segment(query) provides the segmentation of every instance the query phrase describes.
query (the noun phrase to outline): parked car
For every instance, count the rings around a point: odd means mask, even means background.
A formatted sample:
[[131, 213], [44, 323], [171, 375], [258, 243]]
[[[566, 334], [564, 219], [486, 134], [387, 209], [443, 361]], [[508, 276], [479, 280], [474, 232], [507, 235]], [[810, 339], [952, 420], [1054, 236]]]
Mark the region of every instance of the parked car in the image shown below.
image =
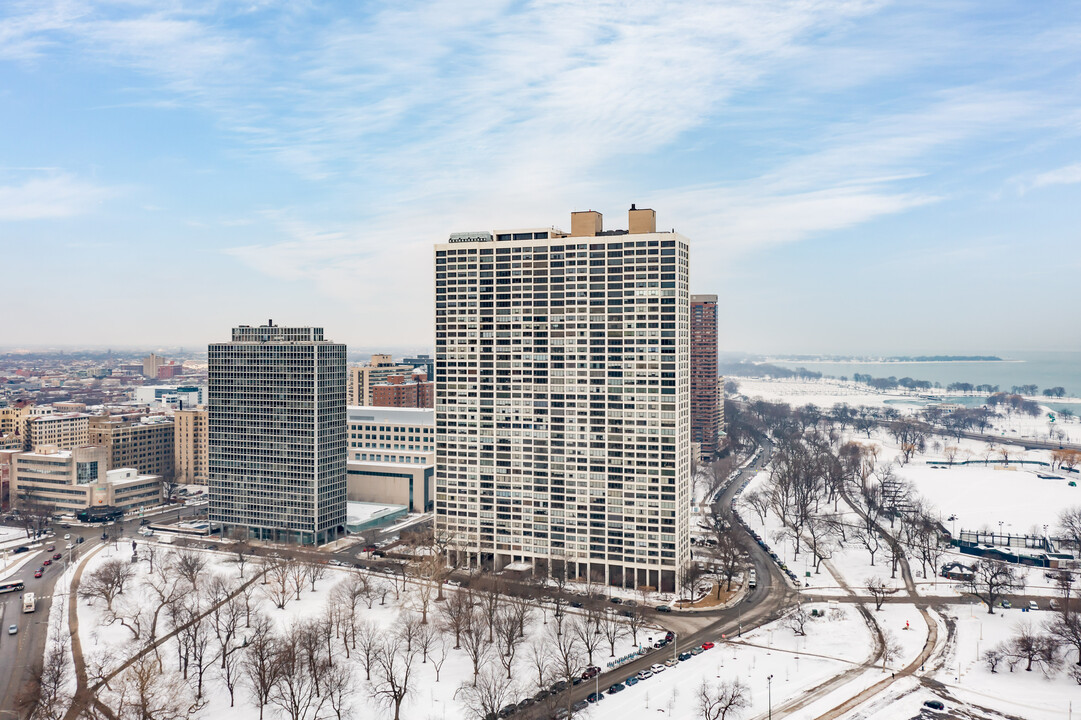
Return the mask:
[[517, 708], [516, 704], [511, 704], [504, 707], [500, 710], [498, 714], [499, 718], [506, 718], [516, 712]]
[[1052, 599], [1049, 603], [1049, 606], [1051, 610], [1057, 610], [1059, 609], [1059, 605], [1056, 599]]
[[715, 647], [715, 644], [712, 642], [706, 642], [701, 645], [703, 650], [707, 650], [711, 649]]
[[654, 675], [655, 674], [665, 671], [667, 669], [665, 665], [661, 664], [653, 664], [650, 669]]
[[660, 605], [655, 608], [657, 612], [667, 613], [671, 613], [673, 609], [669, 606], [665, 605]]
[[702, 653], [703, 649], [697, 646], [690, 649], [689, 652], [692, 656], [696, 656]]
[[653, 676], [653, 671], [649, 669], [646, 669], [639, 672], [637, 676], [640, 681], [645, 680]]
[[609, 687], [607, 694], [615, 694], [624, 690], [627, 687], [621, 683], [616, 683]]
[[679, 660], [671, 658], [670, 658], [665, 661], [664, 665], [668, 667], [673, 667], [678, 664]]
[[542, 689], [533, 696], [533, 701], [538, 702], [547, 698], [553, 693], [546, 689]]
[[923, 705], [928, 708], [938, 710], [944, 710], [944, 705], [941, 701], [935, 700], [924, 701]]
[[517, 708], [520, 710], [524, 709], [534, 704], [535, 700], [531, 697], [527, 697], [518, 703]]
[[588, 708], [589, 704], [584, 701], [578, 701], [572, 705], [572, 710], [576, 712], [580, 712]]
[[593, 692], [588, 695], [586, 699], [588, 703], [596, 703], [604, 698], [603, 694], [597, 692]]
[[567, 682], [562, 680], [555, 683], [551, 686], [551, 694], [557, 694], [563, 692], [567, 687]]
[[1028, 609], [1031, 611], [1039, 610], [1039, 606], [1036, 600], [1030, 600], [1028, 604]]
[[18, 554], [22, 553], [29, 552], [30, 548], [25, 546], [19, 546], [13, 550], [13, 554]]
[[626, 686], [631, 686], [636, 685], [639, 681], [639, 677], [632, 675], [623, 681]]
[[623, 602], [622, 598], [617, 597], [613, 597], [609, 599], [612, 604], [622, 604]]
[[1012, 608], [1012, 603], [1008, 600], [1003, 599], [1000, 604], [1000, 607], [1004, 609], [1008, 609]]

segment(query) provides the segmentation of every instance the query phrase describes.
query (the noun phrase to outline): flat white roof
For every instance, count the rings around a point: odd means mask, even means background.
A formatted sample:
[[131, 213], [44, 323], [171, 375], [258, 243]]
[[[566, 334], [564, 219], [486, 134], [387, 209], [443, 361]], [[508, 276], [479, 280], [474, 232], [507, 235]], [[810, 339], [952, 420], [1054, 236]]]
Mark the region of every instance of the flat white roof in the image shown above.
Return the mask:
[[389, 407], [361, 406], [348, 406], [347, 411], [347, 418], [349, 423], [369, 422], [380, 423], [434, 426], [434, 409], [395, 408]]
[[374, 518], [390, 514], [407, 509], [405, 505], [381, 504], [375, 503], [353, 502], [351, 501], [347, 503], [347, 522], [353, 524], [364, 522]]

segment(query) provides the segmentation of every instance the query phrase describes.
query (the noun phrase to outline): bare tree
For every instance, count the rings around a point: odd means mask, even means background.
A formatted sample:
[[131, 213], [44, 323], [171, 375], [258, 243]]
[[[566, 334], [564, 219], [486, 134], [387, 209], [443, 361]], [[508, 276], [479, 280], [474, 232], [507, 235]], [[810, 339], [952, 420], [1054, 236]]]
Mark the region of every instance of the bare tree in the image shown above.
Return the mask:
[[[571, 687], [574, 679], [580, 676], [583, 669], [582, 648], [575, 632], [557, 634], [550, 634], [549, 640], [554, 666], [557, 674], [567, 687]], [[566, 699], [566, 708], [569, 715], [571, 710], [572, 694], [568, 692], [563, 695]]]
[[901, 655], [903, 648], [891, 630], [887, 629], [882, 629], [882, 641], [881, 654], [883, 667], [884, 672], [888, 663], [891, 663]]
[[704, 678], [698, 692], [698, 703], [700, 711], [704, 720], [729, 720], [738, 716], [750, 703], [749, 688], [739, 679], [728, 681], [723, 681], [713, 685]]
[[324, 561], [314, 559], [303, 561], [300, 565], [309, 584], [311, 592], [315, 592], [317, 582], [326, 576], [327, 567]]
[[368, 591], [369, 585], [364, 577], [357, 573], [351, 573], [331, 589], [329, 604], [339, 609], [340, 626], [346, 658], [350, 657], [351, 650], [355, 649], [357, 628], [360, 621], [360, 606], [370, 595]]
[[575, 617], [571, 628], [572, 632], [578, 640], [582, 649], [586, 652], [589, 666], [594, 664], [594, 655], [602, 640], [599, 624], [601, 613], [590, 607], [584, 616]]
[[147, 655], [142, 655], [129, 665], [115, 681], [114, 692], [103, 700], [119, 720], [187, 720], [196, 716], [205, 703], [192, 697], [190, 689], [174, 672], [162, 672], [153, 658]]
[[491, 645], [487, 638], [485, 620], [479, 609], [473, 609], [466, 617], [466, 621], [462, 627], [460, 638], [460, 645], [472, 663], [475, 683], [479, 674], [481, 664], [487, 655]]
[[1076, 665], [1081, 666], [1081, 617], [1076, 613], [1068, 612], [1065, 604], [1062, 610], [1048, 623], [1047, 628], [1050, 634], [1056, 639], [1058, 643], [1073, 649], [1077, 654]]
[[866, 582], [865, 587], [872, 597], [875, 603], [875, 610], [880, 611], [887, 597], [891, 596], [897, 593], [898, 589], [887, 585], [879, 576], [870, 577]]
[[294, 559], [290, 559], [286, 564], [287, 572], [289, 583], [295, 594], [295, 599], [299, 601], [301, 592], [304, 586], [307, 576], [307, 571], [303, 563]]
[[436, 675], [436, 682], [439, 683], [441, 669], [447, 658], [450, 650], [446, 638], [440, 629], [436, 635], [431, 648], [429, 649], [429, 653]]
[[784, 621], [785, 626], [791, 630], [798, 636], [806, 636], [806, 625], [810, 619], [809, 613], [803, 608], [802, 603], [798, 603], [795, 608], [785, 616]]
[[1008, 593], [1022, 589], [1024, 585], [1024, 578], [1015, 567], [1007, 563], [988, 559], [981, 559], [974, 563], [971, 579], [965, 581], [963, 586], [967, 592], [975, 596], [987, 604], [988, 614], [994, 614], [994, 603]]
[[1006, 651], [1019, 661], [1026, 662], [1025, 671], [1031, 671], [1034, 664], [1038, 664], [1045, 674], [1049, 674], [1058, 668], [1060, 660], [1058, 654], [1058, 647], [1056, 639], [1053, 635], [1036, 632], [1028, 622], [1019, 625], [1016, 634], [1009, 640]]
[[361, 665], [365, 671], [367, 681], [371, 682], [371, 672], [375, 665], [376, 659], [381, 647], [382, 639], [382, 630], [371, 621], [365, 620], [358, 625], [356, 636], [356, 647]]
[[287, 560], [277, 559], [268, 564], [266, 575], [267, 584], [263, 587], [270, 601], [279, 609], [284, 609], [293, 596], [294, 585], [292, 581], [293, 575], [291, 562]]
[[372, 684], [372, 691], [375, 699], [394, 711], [394, 720], [400, 720], [400, 708], [410, 689], [410, 680], [415, 654], [411, 651], [398, 639], [390, 639], [381, 649], [376, 658], [376, 679]]
[[474, 608], [472, 595], [460, 589], [450, 594], [443, 604], [439, 606], [439, 614], [442, 626], [454, 634], [454, 649], [459, 649], [462, 630], [469, 621]]
[[494, 641], [495, 624], [499, 609], [504, 599], [504, 586], [502, 581], [497, 578], [488, 578], [481, 586], [481, 591], [479, 595], [479, 606], [487, 623], [489, 644]]
[[418, 650], [421, 652], [422, 660], [422, 664], [427, 664], [429, 653], [433, 648], [441, 631], [431, 624], [421, 625], [417, 633], [414, 641]]
[[516, 653], [520, 643], [519, 627], [516, 616], [509, 605], [505, 605], [498, 612], [495, 623], [496, 653], [507, 674], [507, 680], [511, 679]]
[[504, 706], [513, 701], [516, 696], [514, 685], [505, 681], [493, 668], [488, 667], [478, 677], [473, 685], [464, 684], [455, 692], [455, 696], [466, 710], [469, 717], [486, 718], [496, 716]]
[[246, 678], [252, 700], [259, 706], [259, 720], [263, 720], [264, 707], [270, 703], [271, 693], [275, 685], [280, 668], [275, 661], [279, 641], [276, 635], [272, 632], [269, 619], [258, 613], [253, 613], [251, 624], [254, 632], [245, 648], [241, 662], [241, 671]]
[[79, 595], [87, 600], [100, 599], [105, 600], [107, 609], [111, 611], [115, 598], [123, 593], [128, 583], [134, 577], [134, 571], [131, 564], [119, 559], [111, 559], [105, 561], [83, 579], [79, 587]]
[[990, 672], [993, 674], [997, 672], [997, 667], [1003, 659], [1005, 654], [1001, 646], [996, 646], [983, 652], [982, 658], [987, 665]]
[[319, 652], [311, 652], [315, 648], [321, 648], [321, 643], [311, 641], [311, 626], [300, 623], [291, 626], [277, 647], [274, 657], [277, 670], [269, 701], [280, 710], [283, 715], [291, 720], [315, 720], [326, 701], [320, 691], [321, 684], [329, 665], [328, 659]]
[[338, 664], [327, 669], [324, 679], [325, 698], [336, 720], [352, 716], [351, 712], [350, 699], [356, 691], [352, 669], [343, 664]]
[[202, 554], [186, 549], [179, 549], [173, 554], [172, 563], [177, 574], [188, 582], [192, 590], [198, 590], [199, 580], [207, 566], [207, 560]]
[[627, 629], [625, 625], [614, 613], [606, 612], [602, 612], [598, 618], [597, 625], [600, 633], [609, 644], [610, 648], [610, 656], [615, 658], [615, 646], [627, 633]]
[[413, 652], [413, 643], [418, 636], [422, 625], [420, 617], [411, 611], [400, 612], [395, 627], [396, 636], [406, 643], [406, 648], [409, 652]]

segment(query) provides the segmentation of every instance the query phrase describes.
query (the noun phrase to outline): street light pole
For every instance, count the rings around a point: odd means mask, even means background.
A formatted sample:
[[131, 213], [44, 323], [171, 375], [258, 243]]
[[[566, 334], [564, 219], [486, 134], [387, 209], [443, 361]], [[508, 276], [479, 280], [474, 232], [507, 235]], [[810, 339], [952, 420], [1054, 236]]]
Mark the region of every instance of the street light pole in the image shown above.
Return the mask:
[[767, 686], [768, 708], [768, 720], [772, 720], [772, 712], [771, 689], [771, 684], [773, 676], [771, 673], [767, 678]]

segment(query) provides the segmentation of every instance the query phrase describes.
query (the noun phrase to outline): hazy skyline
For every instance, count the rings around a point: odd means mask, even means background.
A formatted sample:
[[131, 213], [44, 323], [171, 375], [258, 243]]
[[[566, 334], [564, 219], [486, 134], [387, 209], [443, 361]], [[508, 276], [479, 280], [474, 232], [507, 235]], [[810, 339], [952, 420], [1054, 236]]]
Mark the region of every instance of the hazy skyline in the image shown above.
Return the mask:
[[350, 347], [423, 348], [432, 345], [432, 245], [457, 231], [554, 225], [568, 230], [571, 210], [599, 209], [608, 228], [625, 228], [629, 203], [656, 209], [659, 228], [676, 228], [692, 242], [692, 292], [719, 294], [721, 348], [764, 353], [917, 354], [1081, 349], [1072, 281], [1081, 266], [1081, 5], [1003, 2], [890, 2], [484, 3], [249, 3], [241, 10], [217, 3], [38, 1], [0, 5], [0, 246], [7, 303], [0, 324], [0, 346], [198, 346], [225, 339], [235, 324], [314, 324]]

